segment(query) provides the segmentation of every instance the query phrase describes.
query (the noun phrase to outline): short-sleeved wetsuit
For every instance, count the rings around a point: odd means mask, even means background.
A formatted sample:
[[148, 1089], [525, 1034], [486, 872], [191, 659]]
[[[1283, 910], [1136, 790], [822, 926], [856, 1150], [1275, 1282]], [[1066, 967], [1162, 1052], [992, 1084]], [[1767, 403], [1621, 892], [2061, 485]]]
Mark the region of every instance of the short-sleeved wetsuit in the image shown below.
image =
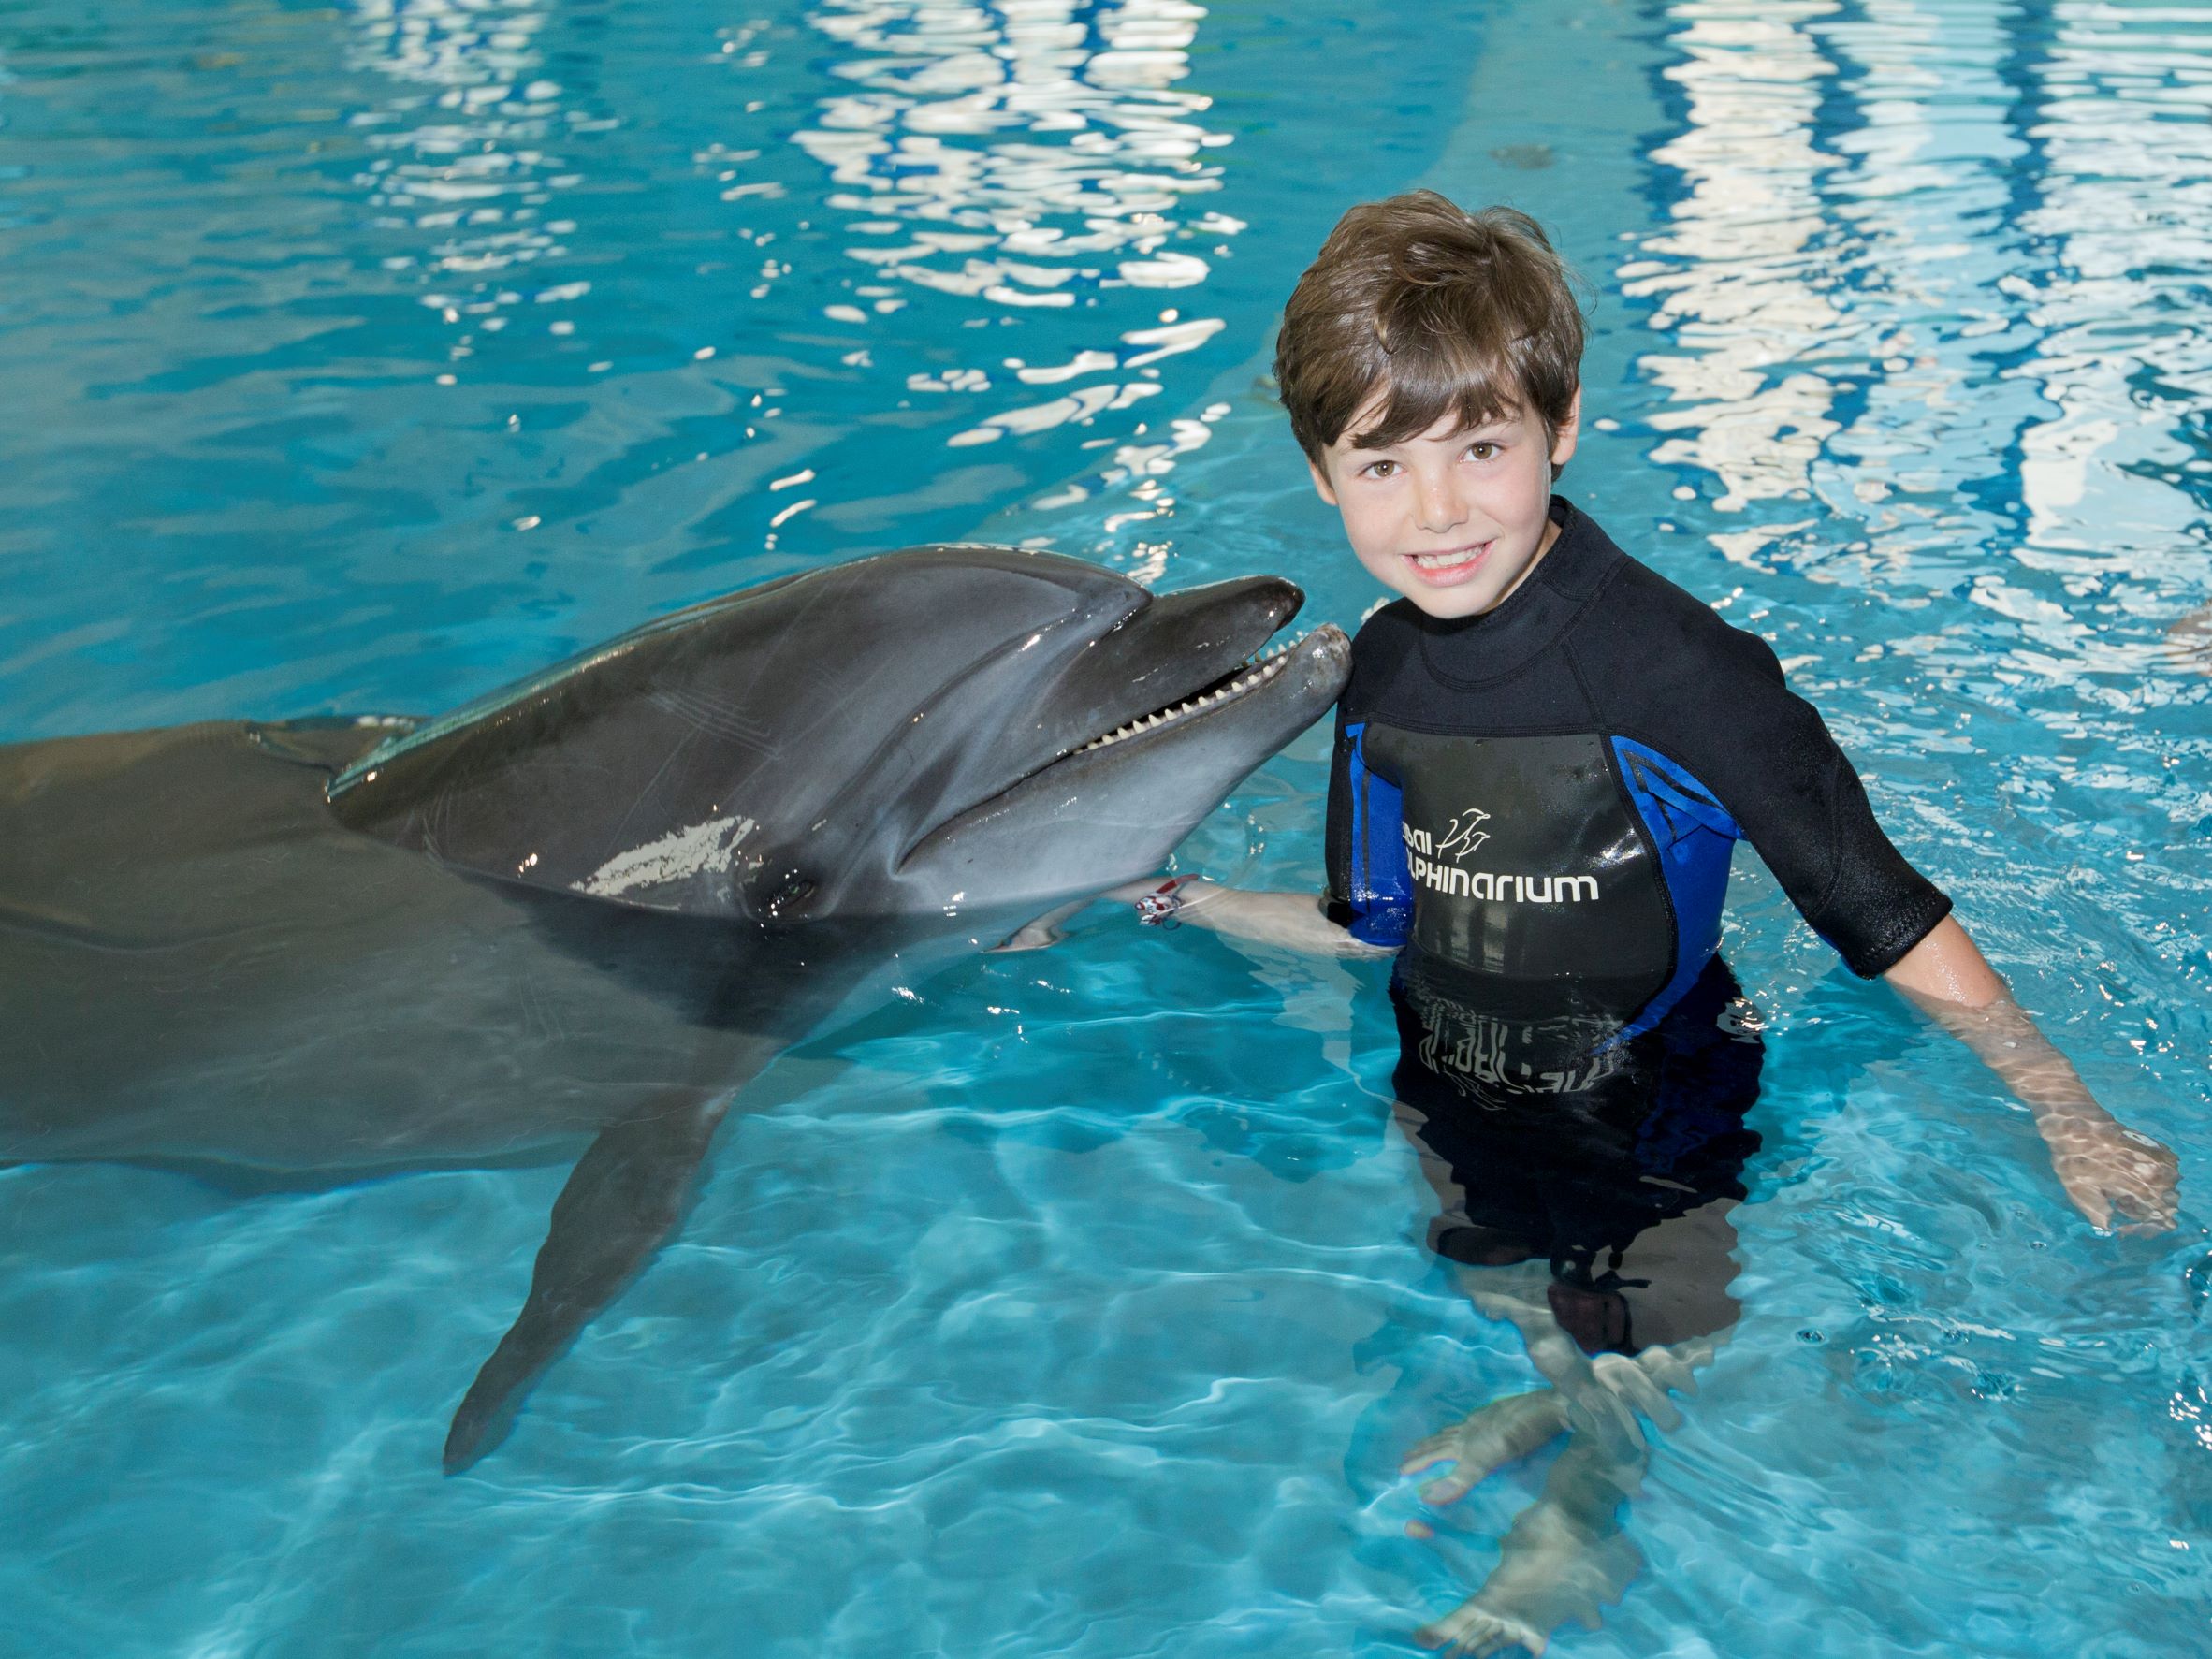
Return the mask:
[[[1739, 1123], [1756, 1091], [1757, 1037], [1715, 952], [1734, 841], [1749, 838], [1808, 921], [1862, 977], [1888, 969], [1949, 911], [1950, 901], [1899, 855], [1876, 824], [1861, 783], [1812, 706], [1789, 691], [1771, 648], [1625, 554], [1587, 516], [1554, 497], [1558, 539], [1520, 588], [1488, 614], [1440, 621], [1400, 599], [1360, 630], [1339, 716], [1327, 826], [1331, 914], [1364, 941], [1404, 947], [1392, 987], [1404, 1042], [1398, 1093], [1431, 1127], [1416, 1136], [1468, 1200], [1439, 1222], [1438, 1247], [1463, 1259], [1507, 1260], [1550, 1253], [1557, 1271], [1594, 1284], [1637, 1230], [1720, 1197], [1739, 1197], [1742, 1153], [1757, 1142]], [[1500, 1162], [1501, 1136], [1580, 1149], [1545, 1173]], [[1680, 1167], [1684, 1135], [1708, 1151]]]

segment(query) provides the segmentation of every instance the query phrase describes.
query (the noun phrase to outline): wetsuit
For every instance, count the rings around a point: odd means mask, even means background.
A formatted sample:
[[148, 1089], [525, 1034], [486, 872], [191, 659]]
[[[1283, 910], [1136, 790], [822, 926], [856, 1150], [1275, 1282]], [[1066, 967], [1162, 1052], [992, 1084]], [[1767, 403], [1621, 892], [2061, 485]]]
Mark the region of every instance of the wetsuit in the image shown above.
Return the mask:
[[1364, 941], [1404, 947], [1391, 985], [1403, 1042], [1397, 1092], [1446, 1204], [1432, 1238], [1442, 1252], [1471, 1263], [1550, 1258], [1563, 1322], [1594, 1350], [1703, 1334], [1732, 1318], [1725, 1250], [1665, 1248], [1668, 1283], [1636, 1284], [1632, 1245], [1653, 1228], [1741, 1193], [1740, 1167], [1758, 1139], [1741, 1124], [1758, 1085], [1757, 1027], [1715, 953], [1733, 843], [1750, 839], [1804, 916], [1862, 977], [1888, 969], [1949, 911], [1949, 900], [1897, 853], [1874, 820], [1861, 783], [1812, 707], [1788, 691], [1771, 648], [1623, 553], [1587, 516], [1554, 497], [1558, 539], [1521, 587], [1489, 614], [1441, 621], [1399, 600], [1360, 630], [1338, 723], [1327, 832], [1332, 915]]

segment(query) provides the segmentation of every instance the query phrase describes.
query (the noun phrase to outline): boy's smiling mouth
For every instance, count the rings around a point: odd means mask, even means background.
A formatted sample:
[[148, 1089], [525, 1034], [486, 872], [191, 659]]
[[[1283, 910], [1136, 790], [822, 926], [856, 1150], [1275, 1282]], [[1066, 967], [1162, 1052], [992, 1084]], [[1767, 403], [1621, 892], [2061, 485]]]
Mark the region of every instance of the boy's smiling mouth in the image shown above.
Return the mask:
[[1421, 579], [1433, 585], [1448, 585], [1470, 578], [1480, 567], [1493, 545], [1492, 540], [1460, 547], [1403, 555], [1406, 561]]

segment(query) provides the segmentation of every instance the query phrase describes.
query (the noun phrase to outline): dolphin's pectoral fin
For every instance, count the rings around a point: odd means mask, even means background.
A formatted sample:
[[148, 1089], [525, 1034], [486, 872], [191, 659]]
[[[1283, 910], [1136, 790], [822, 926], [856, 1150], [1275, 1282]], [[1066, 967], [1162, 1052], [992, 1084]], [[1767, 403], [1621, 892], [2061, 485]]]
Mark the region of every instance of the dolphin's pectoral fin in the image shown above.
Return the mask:
[[1047, 948], [1059, 942], [1065, 936], [1059, 926], [1095, 901], [1087, 895], [1051, 910], [1030, 922], [987, 953], [1015, 953]]
[[528, 1390], [594, 1317], [624, 1288], [676, 1228], [690, 1194], [693, 1177], [728, 1105], [726, 1099], [612, 1127], [603, 1131], [576, 1165], [555, 1204], [546, 1239], [538, 1253], [525, 1306], [476, 1376], [453, 1419], [443, 1455], [448, 1475], [470, 1466], [504, 1437]]

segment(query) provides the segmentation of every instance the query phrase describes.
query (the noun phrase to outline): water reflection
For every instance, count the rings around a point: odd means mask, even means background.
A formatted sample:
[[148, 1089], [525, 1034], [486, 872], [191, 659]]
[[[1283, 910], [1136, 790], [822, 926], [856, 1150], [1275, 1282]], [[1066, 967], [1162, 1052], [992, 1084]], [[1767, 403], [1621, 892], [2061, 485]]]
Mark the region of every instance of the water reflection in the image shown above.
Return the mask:
[[[1737, 563], [1879, 589], [1893, 605], [1964, 596], [1975, 609], [1901, 648], [1979, 700], [2012, 705], [2020, 684], [2063, 685], [2070, 694], [2032, 716], [2062, 735], [2202, 695], [2158, 672], [2172, 655], [2161, 626], [2205, 603], [2201, 531], [2207, 491], [2198, 410], [2212, 386], [2212, 336], [2199, 321], [2212, 273], [2212, 140], [2203, 118], [2212, 69], [2212, 29], [2175, 14], [2065, 5], [2045, 23], [1996, 5], [1946, 8], [1892, 0], [1849, 14], [1821, 0], [1755, 16], [1733, 0], [1679, 6], [1686, 129], [1655, 155], [1683, 181], [1671, 226], [1622, 271], [1668, 343], [1643, 362], [1667, 400], [1649, 419], [1664, 436], [1653, 458], [1709, 475], [1710, 509], [1750, 521], [1710, 538]], [[1959, 749], [1969, 739], [1921, 720], [1914, 740]], [[2157, 790], [2164, 760], [2128, 787]]]
[[2202, 527], [2208, 493], [2201, 411], [2212, 386], [2212, 332], [2203, 322], [2212, 269], [2212, 17], [2201, 12], [2074, 4], [2057, 7], [2052, 41], [2031, 67], [2041, 199], [2024, 215], [2024, 228], [2047, 247], [2051, 274], [2025, 298], [2042, 335], [2030, 374], [2056, 413], [2021, 433], [2021, 478], [2031, 546], [2049, 554], [2112, 551], [2110, 527], [2121, 526], [2164, 548]]
[[[861, 352], [896, 353], [900, 340], [868, 340], [868, 327], [914, 301], [943, 307], [968, 334], [952, 336], [899, 382], [913, 400], [948, 400], [972, 414], [946, 441], [964, 450], [1063, 429], [1100, 426], [1129, 439], [1149, 433], [1145, 403], [1159, 393], [1162, 360], [1201, 347], [1225, 326], [1220, 318], [1192, 314], [1191, 301], [1244, 225], [1207, 205], [1223, 182], [1213, 153], [1231, 139], [1204, 122], [1211, 99], [1183, 86], [1203, 9], [1184, 0], [1032, 0], [994, 7], [950, 0], [830, 0], [808, 20], [840, 52], [829, 70], [841, 84], [792, 140], [829, 173], [826, 206], [843, 215], [851, 300], [824, 308], [829, 321], [863, 330]], [[1208, 435], [1204, 418], [1174, 421], [1166, 436], [1119, 447], [1102, 481], [1138, 484], [1138, 519], [1165, 513], [1156, 476]], [[1064, 323], [1049, 361], [1033, 362], [1005, 346], [1025, 315], [1096, 309], [1099, 319], [1070, 356]]]
[[[548, 284], [537, 266], [559, 257], [575, 227], [552, 204], [581, 181], [549, 147], [582, 127], [608, 125], [562, 106], [562, 87], [545, 76], [545, 55], [537, 41], [548, 19], [538, 0], [356, 0], [348, 66], [392, 78], [403, 90], [376, 108], [351, 117], [373, 156], [355, 182], [369, 191], [377, 227], [421, 234], [422, 251], [386, 257], [387, 269], [419, 272], [433, 288], [422, 300], [461, 329], [449, 350], [455, 362], [473, 355], [474, 334], [504, 329], [516, 306], [563, 303], [581, 297], [589, 284]], [[548, 325], [556, 334], [574, 327], [557, 316]]]
[[1835, 387], [1812, 363], [1842, 324], [1816, 252], [1826, 231], [1818, 183], [1823, 162], [1812, 141], [1812, 122], [1832, 68], [1804, 26], [1838, 9], [1832, 0], [1773, 4], [1707, 0], [1674, 7], [1681, 62], [1666, 72], [1685, 103], [1681, 134], [1653, 153], [1653, 160], [1681, 173], [1686, 188], [1672, 209], [1672, 225], [1619, 270], [1624, 294], [1658, 300], [1652, 326], [1668, 335], [1673, 349], [1652, 353], [1641, 365], [1676, 405], [1650, 416], [1650, 424], [1668, 436], [1652, 454], [1657, 461], [1703, 469], [1717, 479], [1724, 512], [1755, 501], [1806, 494], [1812, 462], [1837, 428], [1830, 415]]
[[[1785, 562], [1816, 578], [1947, 593], [1964, 577], [1977, 602], [2032, 633], [2040, 645], [2124, 667], [2066, 601], [2103, 596], [2116, 577], [2175, 589], [2178, 545], [2203, 518], [2205, 463], [2191, 422], [2212, 375], [2212, 336], [2197, 324], [2212, 266], [2212, 131], [2204, 121], [2212, 31], [2172, 13], [2061, 5], [2047, 30], [2006, 6], [1936, 7], [1889, 0], [1847, 12], [1826, 0], [1773, 7], [1699, 0], [1672, 7], [1682, 61], [1666, 72], [1682, 101], [1683, 131], [1653, 155], [1681, 180], [1668, 225], [1620, 269], [1626, 293], [1655, 302], [1650, 324], [1666, 339], [1641, 365], [1666, 398], [1648, 421], [1663, 437], [1652, 458], [1708, 475], [1710, 508], [1752, 522], [1712, 538], [1738, 563]], [[1759, 505], [1814, 500], [1864, 528], [1859, 537], [1805, 515]]]
[[1087, 285], [1185, 288], [1204, 280], [1206, 259], [1176, 242], [1194, 232], [1217, 238], [1242, 228], [1215, 215], [1199, 216], [1186, 198], [1219, 189], [1219, 171], [1201, 156], [1230, 138], [1200, 124], [1210, 99], [1175, 87], [1188, 73], [1187, 51], [1203, 10], [1185, 0], [1128, 0], [1108, 7], [1051, 0], [991, 9], [951, 0], [835, 0], [810, 22], [852, 56], [832, 68], [852, 90], [823, 100], [817, 126], [793, 138], [832, 173], [831, 206], [857, 215], [856, 232], [896, 240], [851, 254], [899, 282], [1011, 305], [1070, 306]]

